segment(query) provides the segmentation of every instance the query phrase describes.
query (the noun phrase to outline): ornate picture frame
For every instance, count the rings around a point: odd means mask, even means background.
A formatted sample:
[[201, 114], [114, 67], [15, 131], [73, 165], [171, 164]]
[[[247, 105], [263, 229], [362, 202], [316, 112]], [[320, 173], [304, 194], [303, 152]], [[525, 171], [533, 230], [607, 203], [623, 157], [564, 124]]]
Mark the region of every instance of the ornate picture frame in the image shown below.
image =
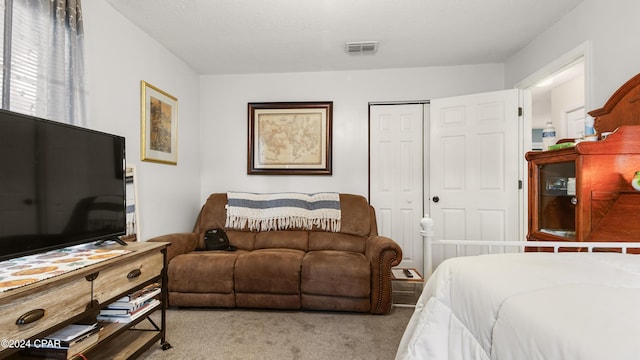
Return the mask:
[[332, 124], [333, 102], [265, 102], [263, 103], [248, 103], [248, 158], [247, 173], [253, 175], [332, 175]]
[[141, 83], [141, 160], [174, 165], [177, 165], [178, 142], [178, 102], [177, 98], [142, 80]]

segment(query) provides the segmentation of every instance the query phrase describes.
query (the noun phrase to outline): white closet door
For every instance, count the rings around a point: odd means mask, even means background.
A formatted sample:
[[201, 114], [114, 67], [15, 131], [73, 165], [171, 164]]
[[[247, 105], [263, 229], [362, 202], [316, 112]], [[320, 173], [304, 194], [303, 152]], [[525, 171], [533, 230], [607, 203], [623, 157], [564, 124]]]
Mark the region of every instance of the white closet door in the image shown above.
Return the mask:
[[422, 239], [419, 233], [419, 222], [423, 214], [423, 104], [399, 104], [397, 105], [371, 105], [370, 110], [370, 202], [376, 211], [379, 234], [394, 239], [403, 249], [403, 259], [399, 266], [419, 269], [422, 273], [423, 265], [423, 254]]

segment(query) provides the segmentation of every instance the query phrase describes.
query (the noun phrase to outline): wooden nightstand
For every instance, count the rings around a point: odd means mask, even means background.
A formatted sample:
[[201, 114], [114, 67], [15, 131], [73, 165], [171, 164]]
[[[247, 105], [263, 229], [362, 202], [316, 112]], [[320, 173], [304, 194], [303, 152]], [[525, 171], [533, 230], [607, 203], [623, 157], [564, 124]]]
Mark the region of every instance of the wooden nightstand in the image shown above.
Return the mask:
[[414, 307], [422, 291], [424, 282], [424, 278], [417, 270], [412, 268], [408, 269], [414, 277], [409, 278], [404, 273], [405, 268], [392, 268], [392, 301], [394, 306], [403, 307]]

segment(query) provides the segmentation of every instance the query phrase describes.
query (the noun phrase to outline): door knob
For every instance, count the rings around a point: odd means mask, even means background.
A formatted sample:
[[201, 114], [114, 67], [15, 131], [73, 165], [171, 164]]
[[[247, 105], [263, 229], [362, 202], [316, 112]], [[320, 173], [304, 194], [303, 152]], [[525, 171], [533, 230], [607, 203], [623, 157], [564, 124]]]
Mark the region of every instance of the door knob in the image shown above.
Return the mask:
[[433, 196], [435, 197], [432, 197], [433, 202], [437, 203], [438, 201], [439, 203], [439, 197], [437, 196]]

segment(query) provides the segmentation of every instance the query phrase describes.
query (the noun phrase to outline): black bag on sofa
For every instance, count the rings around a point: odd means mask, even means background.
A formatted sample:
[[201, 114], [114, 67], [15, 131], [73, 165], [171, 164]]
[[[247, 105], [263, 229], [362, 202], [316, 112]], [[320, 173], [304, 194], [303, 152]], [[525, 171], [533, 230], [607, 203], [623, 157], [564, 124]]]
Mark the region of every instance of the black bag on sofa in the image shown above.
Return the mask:
[[238, 249], [234, 246], [230, 245], [229, 240], [225, 232], [222, 228], [215, 228], [215, 229], [206, 230], [204, 238], [205, 244], [207, 250], [219, 250], [234, 251]]

